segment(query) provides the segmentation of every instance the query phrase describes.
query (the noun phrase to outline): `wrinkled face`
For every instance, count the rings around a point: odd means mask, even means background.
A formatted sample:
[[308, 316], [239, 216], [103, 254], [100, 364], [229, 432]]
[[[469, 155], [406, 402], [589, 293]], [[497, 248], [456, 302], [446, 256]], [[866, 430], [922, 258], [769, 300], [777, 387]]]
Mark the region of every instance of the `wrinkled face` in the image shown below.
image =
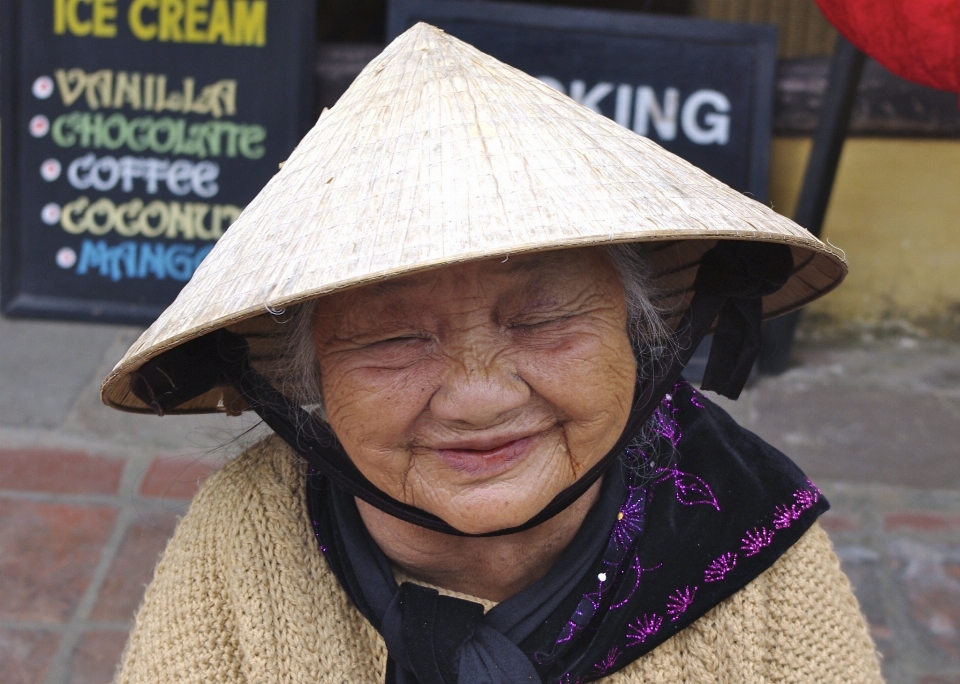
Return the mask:
[[374, 485], [399, 500], [431, 512], [463, 532], [480, 533], [520, 525], [534, 515], [612, 449], [626, 422], [634, 390], [635, 365], [627, 333], [624, 293], [614, 269], [597, 249], [578, 249], [455, 265], [329, 296], [321, 301], [313, 328], [329, 422], [354, 463]]

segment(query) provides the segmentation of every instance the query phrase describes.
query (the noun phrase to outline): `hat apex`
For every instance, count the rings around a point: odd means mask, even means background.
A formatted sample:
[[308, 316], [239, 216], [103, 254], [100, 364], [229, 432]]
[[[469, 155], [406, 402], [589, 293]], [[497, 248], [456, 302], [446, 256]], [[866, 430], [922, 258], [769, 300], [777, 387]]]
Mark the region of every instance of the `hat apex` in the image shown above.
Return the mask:
[[[792, 245], [796, 267], [794, 276], [781, 291], [764, 299], [764, 314], [773, 315], [795, 308], [833, 288], [847, 272], [842, 255], [785, 217], [735, 191], [678, 157], [533, 78], [422, 22], [399, 36], [363, 70], [337, 103], [321, 117], [276, 174], [224, 234], [173, 303], [137, 341], [102, 384], [101, 397], [109, 406], [132, 411], [150, 411], [129, 389], [129, 374], [155, 355], [221, 327], [262, 336], [267, 347], [276, 325], [270, 313], [328, 293], [445, 264], [515, 253], [620, 242], [663, 242], [650, 253], [668, 288], [683, 295], [692, 283], [700, 255], [718, 239], [762, 240]], [[183, 407], [182, 412], [217, 410], [220, 394], [213, 391]]]

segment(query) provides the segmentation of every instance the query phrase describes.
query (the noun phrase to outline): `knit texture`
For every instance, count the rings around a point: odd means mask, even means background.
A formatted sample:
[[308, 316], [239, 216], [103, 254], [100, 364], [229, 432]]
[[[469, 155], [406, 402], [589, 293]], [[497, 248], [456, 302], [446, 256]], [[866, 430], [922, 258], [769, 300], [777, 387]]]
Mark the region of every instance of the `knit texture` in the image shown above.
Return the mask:
[[[381, 637], [350, 603], [317, 548], [305, 507], [305, 465], [284, 442], [271, 436], [223, 468], [202, 487], [163, 554], [139, 610], [117, 676], [117, 684], [238, 682], [344, 684], [384, 682], [387, 654]], [[816, 524], [764, 574], [659, 647], [603, 681], [612, 684], [645, 683], [882, 682], [875, 651], [850, 586], [823, 530]]]

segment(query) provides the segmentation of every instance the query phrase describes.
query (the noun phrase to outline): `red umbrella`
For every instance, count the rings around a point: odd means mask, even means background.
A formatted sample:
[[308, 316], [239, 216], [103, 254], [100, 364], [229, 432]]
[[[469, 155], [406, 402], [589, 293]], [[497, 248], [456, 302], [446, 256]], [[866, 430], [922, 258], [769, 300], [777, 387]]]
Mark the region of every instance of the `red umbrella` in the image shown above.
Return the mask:
[[853, 44], [892, 72], [905, 79], [934, 88], [960, 93], [960, 0], [816, 0], [829, 21]]

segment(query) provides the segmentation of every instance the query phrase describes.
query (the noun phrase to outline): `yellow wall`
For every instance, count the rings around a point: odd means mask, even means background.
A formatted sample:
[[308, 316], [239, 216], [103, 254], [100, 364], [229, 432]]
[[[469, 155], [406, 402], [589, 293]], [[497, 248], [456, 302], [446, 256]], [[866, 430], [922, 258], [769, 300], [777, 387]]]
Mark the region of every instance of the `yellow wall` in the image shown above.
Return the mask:
[[[891, 320], [906, 320], [933, 330], [956, 332], [960, 317], [960, 140], [933, 140], [886, 138], [854, 138], [846, 141], [822, 236], [846, 252], [851, 271], [841, 288], [808, 308], [825, 324], [841, 325], [876, 324]], [[794, 211], [810, 146], [810, 139], [778, 138], [773, 143], [770, 196], [774, 209], [790, 217]]]

